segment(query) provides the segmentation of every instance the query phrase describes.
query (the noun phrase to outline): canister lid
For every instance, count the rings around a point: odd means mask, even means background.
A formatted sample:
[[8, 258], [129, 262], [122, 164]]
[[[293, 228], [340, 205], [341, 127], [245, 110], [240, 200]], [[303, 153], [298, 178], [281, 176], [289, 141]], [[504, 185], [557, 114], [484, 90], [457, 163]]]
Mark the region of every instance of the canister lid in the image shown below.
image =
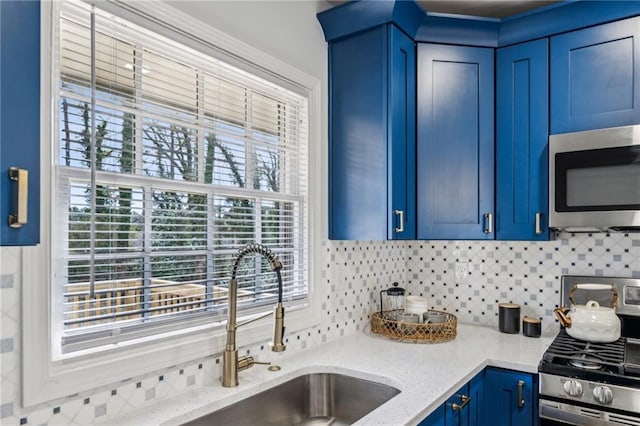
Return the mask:
[[500, 308], [504, 308], [511, 309], [520, 308], [520, 306], [519, 304], [509, 303], [500, 303], [499, 306]]
[[523, 322], [534, 323], [541, 323], [541, 321], [539, 318], [535, 318], [526, 316], [523, 317]]

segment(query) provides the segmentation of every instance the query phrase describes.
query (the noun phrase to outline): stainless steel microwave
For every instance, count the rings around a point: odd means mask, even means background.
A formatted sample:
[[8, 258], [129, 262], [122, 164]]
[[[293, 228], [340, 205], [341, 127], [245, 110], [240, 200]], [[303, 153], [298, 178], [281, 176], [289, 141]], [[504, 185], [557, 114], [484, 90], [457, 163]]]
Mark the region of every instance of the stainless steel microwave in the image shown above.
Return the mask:
[[640, 125], [621, 127], [553, 135], [549, 139], [549, 227], [571, 231], [640, 231]]

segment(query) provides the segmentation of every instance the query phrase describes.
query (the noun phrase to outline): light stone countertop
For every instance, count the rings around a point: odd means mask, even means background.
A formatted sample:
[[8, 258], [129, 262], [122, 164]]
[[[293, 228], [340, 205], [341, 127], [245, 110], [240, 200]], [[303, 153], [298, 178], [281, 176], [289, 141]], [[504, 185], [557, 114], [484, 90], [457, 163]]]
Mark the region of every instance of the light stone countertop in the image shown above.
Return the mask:
[[342, 373], [391, 385], [399, 389], [401, 393], [359, 420], [357, 425], [416, 425], [470, 379], [488, 365], [532, 373], [536, 373], [539, 361], [552, 339], [547, 337], [529, 338], [519, 335], [502, 334], [493, 328], [458, 323], [457, 337], [453, 341], [436, 344], [401, 343], [361, 332], [290, 355], [284, 353], [276, 355], [270, 360], [283, 368], [278, 372], [269, 372], [265, 366], [257, 365], [250, 369], [239, 373], [239, 386], [234, 388], [224, 388], [217, 382], [156, 403], [122, 417], [109, 419], [108, 423], [123, 425], [177, 425], [196, 418], [286, 381], [301, 374], [321, 372]]

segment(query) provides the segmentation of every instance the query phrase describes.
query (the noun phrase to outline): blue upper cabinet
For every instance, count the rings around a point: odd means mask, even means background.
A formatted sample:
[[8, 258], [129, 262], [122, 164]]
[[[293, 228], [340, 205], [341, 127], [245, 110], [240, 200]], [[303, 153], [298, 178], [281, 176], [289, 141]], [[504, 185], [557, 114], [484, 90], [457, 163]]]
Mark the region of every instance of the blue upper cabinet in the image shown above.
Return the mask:
[[377, 240], [415, 238], [415, 44], [395, 26], [386, 24], [329, 43], [329, 117], [329, 239]]
[[493, 239], [495, 235], [493, 228], [494, 210], [494, 49], [431, 44], [418, 44], [417, 154], [417, 183], [418, 239]]
[[534, 376], [528, 373], [492, 368], [486, 368], [484, 376], [484, 390], [485, 394], [484, 403], [484, 424], [495, 426], [528, 426], [538, 424], [538, 411], [536, 406], [537, 396], [537, 382]]
[[1, 96], [0, 115], [0, 245], [33, 245], [39, 243], [40, 145], [40, 1], [0, 1], [0, 92]]
[[498, 49], [496, 55], [496, 229], [497, 240], [549, 240], [549, 230], [547, 221], [548, 207], [548, 39], [540, 39], [535, 41]]
[[416, 164], [415, 160], [416, 154], [416, 52], [415, 43], [403, 33], [395, 27], [390, 26], [390, 61], [391, 72], [389, 76], [388, 147], [390, 157], [388, 173], [390, 177], [388, 197], [390, 217], [387, 221], [387, 234], [390, 239], [416, 239]]
[[635, 124], [640, 123], [640, 16], [567, 33], [551, 38], [551, 133], [553, 134]]

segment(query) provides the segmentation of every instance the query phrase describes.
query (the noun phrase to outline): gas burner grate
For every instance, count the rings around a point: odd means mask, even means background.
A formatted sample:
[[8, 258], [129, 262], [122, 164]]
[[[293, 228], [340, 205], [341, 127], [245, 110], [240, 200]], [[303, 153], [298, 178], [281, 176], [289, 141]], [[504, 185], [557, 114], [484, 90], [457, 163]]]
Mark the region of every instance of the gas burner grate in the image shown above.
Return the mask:
[[592, 370], [601, 370], [620, 375], [624, 375], [624, 359], [625, 339], [623, 338], [611, 343], [597, 343], [580, 341], [568, 335], [565, 330], [561, 330], [560, 334], [556, 337], [543, 356], [543, 363], [548, 363], [568, 366], [574, 368]]

